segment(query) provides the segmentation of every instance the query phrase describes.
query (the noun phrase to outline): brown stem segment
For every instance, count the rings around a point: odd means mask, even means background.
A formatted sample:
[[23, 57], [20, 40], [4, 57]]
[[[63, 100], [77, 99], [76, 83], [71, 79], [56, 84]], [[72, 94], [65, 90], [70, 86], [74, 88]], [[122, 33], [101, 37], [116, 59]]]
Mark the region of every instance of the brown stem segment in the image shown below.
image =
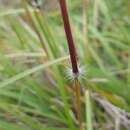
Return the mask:
[[74, 75], [78, 74], [79, 70], [78, 71], [77, 59], [76, 50], [75, 49], [74, 42], [71, 30], [69, 19], [67, 11], [66, 2], [65, 0], [59, 0], [60, 4], [60, 7], [63, 19], [64, 24], [64, 28], [65, 30], [68, 43], [69, 50], [71, 62], [72, 64], [72, 68], [73, 74], [76, 74]]
[[81, 105], [80, 96], [81, 98], [80, 89], [80, 81], [79, 83], [78, 79], [75, 79], [74, 83], [75, 91], [75, 101], [76, 105], [75, 103], [76, 107], [76, 111], [77, 115], [76, 114], [78, 121], [79, 125], [79, 129], [82, 130], [83, 130], [82, 124], [81, 113]]

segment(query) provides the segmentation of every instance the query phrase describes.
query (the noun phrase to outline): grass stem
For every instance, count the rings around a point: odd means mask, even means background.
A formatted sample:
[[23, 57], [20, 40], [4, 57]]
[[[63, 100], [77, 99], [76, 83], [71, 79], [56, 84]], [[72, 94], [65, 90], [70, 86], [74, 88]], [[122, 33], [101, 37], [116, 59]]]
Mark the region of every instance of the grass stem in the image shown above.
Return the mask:
[[88, 62], [89, 62], [91, 58], [90, 57], [89, 43], [88, 45], [89, 42], [88, 37], [88, 8], [89, 0], [83, 0], [83, 42], [84, 46], [82, 47], [86, 48], [86, 51], [84, 51], [84, 56]]
[[91, 105], [90, 92], [88, 89], [85, 93], [86, 109], [86, 130], [93, 130], [92, 121], [92, 109]]
[[64, 28], [65, 30], [68, 43], [69, 50], [71, 62], [72, 64], [72, 69], [74, 74], [77, 74], [79, 72], [77, 62], [76, 52], [73, 38], [70, 25], [68, 14], [66, 5], [66, 1], [64, 0], [59, 0], [60, 4], [60, 7], [63, 19], [64, 24]]
[[80, 83], [78, 79], [75, 79], [74, 83], [75, 91], [75, 103], [76, 107], [75, 105], [76, 109], [76, 112], [77, 116], [76, 114], [78, 121], [79, 125], [78, 123], [79, 126], [79, 129], [82, 130], [83, 130], [82, 124], [81, 113], [81, 103], [80, 96], [81, 98], [80, 89]]
[[66, 1], [64, 0], [59, 0], [61, 12], [63, 19], [64, 24], [64, 28], [66, 35], [66, 36], [68, 43], [69, 50], [72, 67], [72, 70], [74, 77], [73, 76], [74, 80], [75, 94], [75, 103], [76, 115], [79, 125], [79, 130], [82, 130], [82, 126], [81, 113], [81, 109], [80, 94], [80, 84], [78, 79], [79, 73], [77, 61], [76, 50], [74, 44], [74, 42], [72, 34], [70, 25], [69, 18], [67, 10]]

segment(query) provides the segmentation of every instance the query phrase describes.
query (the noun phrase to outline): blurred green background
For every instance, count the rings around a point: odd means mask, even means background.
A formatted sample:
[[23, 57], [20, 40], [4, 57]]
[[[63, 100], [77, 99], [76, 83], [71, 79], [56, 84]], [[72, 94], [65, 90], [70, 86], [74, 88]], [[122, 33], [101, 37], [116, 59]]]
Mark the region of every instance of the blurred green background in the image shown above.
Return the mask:
[[[78, 130], [73, 103], [74, 100], [72, 82], [68, 74], [71, 68], [66, 38], [64, 32], [63, 23], [57, 0], [42, 0], [41, 9], [39, 12], [35, 7], [30, 6], [28, 2], [9, 0], [0, 0], [0, 80], [0, 130]], [[130, 57], [130, 4], [129, 0], [88, 0], [87, 5], [85, 0], [66, 0], [68, 9], [72, 32], [75, 41], [79, 65], [84, 74], [81, 78], [82, 96], [81, 95], [82, 107], [82, 118], [84, 129], [91, 130], [87, 126], [93, 125], [93, 130], [130, 130]], [[91, 95], [91, 101], [85, 98], [85, 91], [90, 91]], [[87, 114], [87, 109], [91, 109], [92, 115]], [[90, 117], [90, 125], [88, 123], [86, 117]], [[90, 101], [92, 105], [88, 107]]]

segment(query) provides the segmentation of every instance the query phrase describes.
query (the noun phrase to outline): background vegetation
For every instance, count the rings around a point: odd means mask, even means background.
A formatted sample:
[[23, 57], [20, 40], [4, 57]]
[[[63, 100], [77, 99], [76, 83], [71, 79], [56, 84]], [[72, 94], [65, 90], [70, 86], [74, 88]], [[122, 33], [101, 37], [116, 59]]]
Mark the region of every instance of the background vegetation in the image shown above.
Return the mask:
[[[77, 123], [77, 119], [75, 118], [74, 103], [74, 92], [70, 75], [68, 74], [70, 70], [69, 54], [63, 27], [63, 23], [57, 1], [53, 6], [49, 2], [43, 5], [42, 9], [39, 11], [34, 7], [30, 6], [26, 3], [21, 2], [18, 7], [11, 6], [10, 8], [1, 5], [0, 18], [0, 130], [78, 130]], [[81, 99], [82, 103], [82, 118], [84, 129], [89, 130], [130, 130], [130, 73], [130, 18], [130, 5], [129, 0], [89, 0], [89, 3], [85, 4], [85, 0], [67, 0], [68, 10], [71, 23], [72, 32], [75, 40], [78, 56], [78, 60], [84, 74], [81, 79], [82, 95]], [[90, 92], [92, 96], [88, 96]]]

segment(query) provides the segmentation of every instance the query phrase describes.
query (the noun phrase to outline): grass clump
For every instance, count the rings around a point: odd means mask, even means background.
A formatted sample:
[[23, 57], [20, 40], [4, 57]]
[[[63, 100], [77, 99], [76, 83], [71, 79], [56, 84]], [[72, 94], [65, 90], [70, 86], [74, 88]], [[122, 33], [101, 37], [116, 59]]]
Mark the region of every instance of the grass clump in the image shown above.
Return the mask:
[[[0, 99], [0, 129], [3, 130], [80, 130], [110, 130], [112, 129], [129, 130], [130, 126], [129, 114], [130, 112], [130, 98], [129, 93], [130, 89], [129, 80], [129, 25], [129, 2], [126, 0], [111, 1], [113, 0], [92, 0], [94, 1], [80, 0], [76, 1], [70, 0], [61, 0], [57, 1], [58, 8], [52, 11], [45, 10], [35, 1], [35, 6], [29, 5], [26, 0], [21, 2], [20, 7], [7, 10], [1, 8], [0, 19]], [[71, 65], [70, 73], [71, 73], [72, 82], [67, 80], [65, 71]], [[84, 70], [88, 73], [80, 78], [80, 65], [85, 66]]]

